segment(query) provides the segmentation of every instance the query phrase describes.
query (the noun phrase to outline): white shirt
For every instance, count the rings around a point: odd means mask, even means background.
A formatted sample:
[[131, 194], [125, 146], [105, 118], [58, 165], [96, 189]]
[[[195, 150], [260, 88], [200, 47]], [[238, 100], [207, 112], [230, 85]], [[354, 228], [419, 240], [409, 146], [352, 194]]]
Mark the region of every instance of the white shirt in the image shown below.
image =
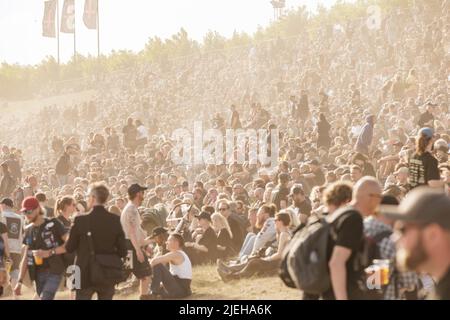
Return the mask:
[[137, 133], [137, 137], [138, 141], [140, 139], [147, 138], [148, 140], [148, 129], [143, 125], [142, 125], [137, 128], [138, 135]]
[[11, 211], [4, 211], [0, 217], [0, 221], [5, 224], [8, 230], [8, 242], [9, 248], [11, 253], [16, 253], [20, 255], [23, 241], [23, 236], [24, 220], [23, 216], [20, 215]]
[[191, 262], [189, 258], [185, 252], [181, 250], [176, 251], [183, 255], [184, 259], [184, 261], [179, 265], [175, 265], [171, 263], [170, 262], [169, 268], [170, 266], [170, 273], [174, 276], [176, 276], [181, 279], [192, 279], [192, 266]]

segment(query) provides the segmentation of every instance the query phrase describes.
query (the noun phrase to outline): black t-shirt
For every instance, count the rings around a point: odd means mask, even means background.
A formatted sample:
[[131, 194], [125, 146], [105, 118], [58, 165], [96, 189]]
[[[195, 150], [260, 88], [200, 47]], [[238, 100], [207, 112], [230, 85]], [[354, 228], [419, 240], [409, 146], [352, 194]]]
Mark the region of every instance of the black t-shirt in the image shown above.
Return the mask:
[[[328, 252], [330, 259], [335, 245], [351, 250], [351, 255], [346, 264], [347, 282], [347, 291], [349, 299], [353, 298], [357, 298], [358, 292], [357, 281], [359, 278], [361, 270], [355, 270], [354, 265], [359, 251], [361, 250], [363, 242], [363, 219], [360, 213], [352, 208], [350, 208], [342, 213], [333, 223], [332, 227], [336, 234], [336, 239], [331, 238], [330, 241], [329, 252]], [[332, 287], [325, 295], [328, 299], [332, 299], [334, 295]]]
[[233, 235], [233, 239], [232, 240], [233, 244], [233, 248], [238, 251], [241, 247], [243, 243], [244, 237], [244, 236], [241, 225], [239, 219], [238, 221], [239, 218], [232, 214], [231, 213], [227, 220], [230, 226], [231, 231]]
[[414, 188], [421, 185], [425, 185], [431, 180], [440, 180], [440, 174], [437, 159], [432, 156], [428, 151], [420, 155], [415, 152], [409, 160], [410, 185]]
[[219, 245], [226, 248], [222, 255], [225, 256], [230, 256], [233, 251], [233, 243], [230, 235], [227, 229], [221, 229], [218, 234], [218, 239], [217, 237], [218, 242], [218, 246]]
[[43, 264], [38, 266], [35, 265], [35, 263], [32, 251], [35, 250], [48, 250], [55, 249], [64, 243], [63, 237], [67, 232], [62, 223], [57, 219], [45, 219], [43, 224], [39, 226], [30, 225], [30, 226], [26, 228], [23, 243], [28, 246], [27, 257], [27, 262], [30, 273], [30, 277], [34, 280], [34, 271], [48, 270], [52, 273], [57, 274], [61, 274], [65, 271], [64, 261], [62, 255], [58, 255], [43, 259]]
[[301, 214], [310, 215], [312, 210], [311, 201], [307, 196], [304, 201], [299, 205], [299, 211]]
[[418, 123], [419, 126], [422, 127], [426, 126], [426, 124], [432, 120], [434, 120], [434, 118], [433, 114], [427, 111], [420, 115], [420, 117]]
[[217, 257], [217, 247], [218, 241], [217, 236], [213, 229], [210, 227], [206, 230], [205, 230], [201, 238], [199, 239], [198, 244], [204, 246], [208, 248], [208, 252], [206, 253], [201, 253], [206, 255], [206, 261], [214, 261]]

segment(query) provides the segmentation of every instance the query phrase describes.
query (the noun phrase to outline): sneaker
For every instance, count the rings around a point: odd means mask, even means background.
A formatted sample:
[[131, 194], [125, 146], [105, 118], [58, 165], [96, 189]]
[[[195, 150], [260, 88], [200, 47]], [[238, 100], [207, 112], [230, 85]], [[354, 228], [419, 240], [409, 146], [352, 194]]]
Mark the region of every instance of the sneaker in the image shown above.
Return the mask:
[[145, 295], [140, 295], [139, 300], [154, 300], [156, 299], [152, 299], [152, 295], [150, 294], [143, 294]]
[[217, 271], [219, 275], [223, 282], [228, 282], [232, 279], [230, 277], [231, 273], [226, 271], [219, 268], [217, 268]]

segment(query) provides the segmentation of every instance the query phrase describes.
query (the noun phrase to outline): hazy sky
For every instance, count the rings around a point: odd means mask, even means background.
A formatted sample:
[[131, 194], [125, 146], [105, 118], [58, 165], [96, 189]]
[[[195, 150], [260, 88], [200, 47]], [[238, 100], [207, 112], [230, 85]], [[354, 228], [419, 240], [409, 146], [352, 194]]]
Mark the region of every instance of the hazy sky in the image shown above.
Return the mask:
[[[252, 33], [256, 30], [258, 25], [266, 26], [273, 20], [273, 10], [269, 0], [110, 0], [99, 0], [100, 13], [101, 53], [108, 53], [112, 50], [127, 49], [137, 51], [142, 49], [150, 36], [168, 37], [184, 27], [192, 38], [201, 41], [208, 30], [215, 30], [226, 36], [230, 36], [234, 30]], [[44, 0], [0, 0], [0, 62], [27, 64], [37, 64], [47, 55], [56, 55], [56, 39], [42, 37], [42, 23], [44, 4]], [[77, 51], [83, 54], [97, 54], [96, 31], [86, 29], [82, 20], [84, 0], [75, 0], [76, 6], [76, 19]], [[61, 59], [64, 63], [73, 55], [73, 35], [60, 33]], [[287, 7], [305, 5], [314, 10], [319, 2], [329, 6], [336, 0], [286, 0]], [[61, 11], [64, 0], [59, 0]]]

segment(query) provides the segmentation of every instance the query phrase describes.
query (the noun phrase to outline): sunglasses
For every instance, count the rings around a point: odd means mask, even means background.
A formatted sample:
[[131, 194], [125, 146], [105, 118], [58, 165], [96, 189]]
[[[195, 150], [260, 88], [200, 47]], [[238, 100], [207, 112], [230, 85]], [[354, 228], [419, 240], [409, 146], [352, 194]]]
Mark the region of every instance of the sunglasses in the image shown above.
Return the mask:
[[29, 215], [33, 213], [34, 210], [26, 210], [22, 212], [26, 215]]

